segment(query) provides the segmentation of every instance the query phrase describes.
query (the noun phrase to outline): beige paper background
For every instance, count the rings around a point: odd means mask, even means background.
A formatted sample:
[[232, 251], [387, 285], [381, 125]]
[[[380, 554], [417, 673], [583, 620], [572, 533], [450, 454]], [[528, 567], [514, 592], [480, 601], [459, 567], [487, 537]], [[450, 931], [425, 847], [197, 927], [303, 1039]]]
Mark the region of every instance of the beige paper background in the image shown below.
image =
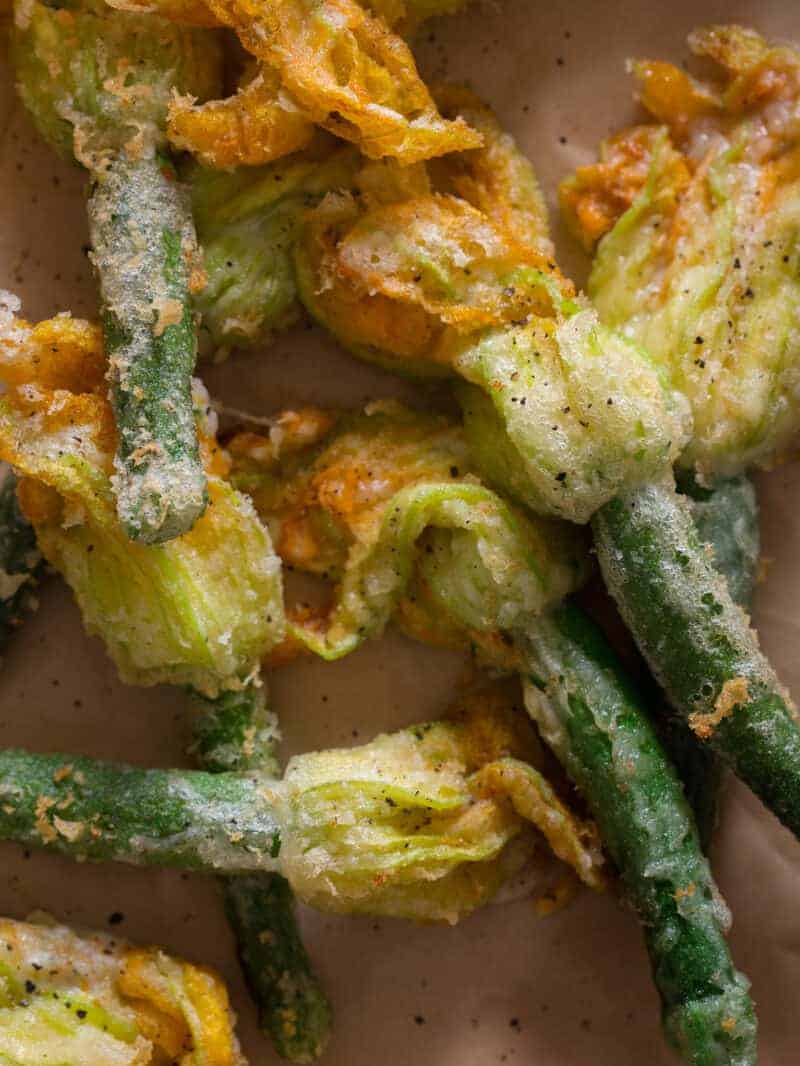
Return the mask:
[[[582, 895], [569, 909], [541, 922], [528, 901], [486, 909], [455, 929], [418, 928], [399, 922], [335, 918], [303, 911], [306, 939], [333, 998], [337, 1023], [324, 1066], [487, 1066], [498, 1061], [529, 1066], [615, 1066], [672, 1061], [660, 1039], [656, 1002], [635, 920], [611, 898]], [[419, 45], [421, 64], [429, 76], [468, 79], [492, 103], [536, 164], [553, 207], [556, 181], [578, 161], [590, 158], [597, 140], [633, 113], [623, 60], [637, 54], [684, 58], [684, 35], [697, 23], [716, 20], [750, 21], [764, 32], [800, 38], [800, 15], [793, 0], [699, 0], [548, 3], [531, 0], [504, 0], [430, 26]], [[3, 744], [82, 752], [155, 765], [182, 762], [184, 708], [172, 692], [127, 690], [117, 681], [97, 641], [87, 640], [66, 590], [54, 581], [43, 591], [41, 611], [24, 629], [7, 655], [0, 683], [0, 727]], [[230, 983], [252, 1066], [272, 1066], [279, 1061], [256, 1030], [212, 881], [112, 867], [78, 866], [6, 845], [0, 848], [0, 913], [21, 916], [39, 906], [67, 921], [102, 928], [113, 911], [125, 914], [119, 932], [220, 966]], [[732, 941], [737, 962], [752, 978], [761, 1021], [761, 1063], [784, 1066], [800, 1061], [800, 918], [796, 908], [800, 847], [742, 788], [730, 788], [715, 854], [715, 870], [736, 916]], [[86, 260], [81, 175], [41, 147], [13, 98], [4, 46], [0, 59], [0, 286], [18, 292], [31, 319], [69, 307], [77, 314], [92, 314], [95, 298]], [[437, 713], [464, 667], [457, 656], [422, 648], [392, 634], [339, 664], [306, 663], [285, 668], [270, 683], [285, 732], [285, 752], [338, 744]], [[261, 356], [235, 360], [204, 375], [215, 396], [263, 414], [292, 403], [314, 401], [352, 405], [409, 389], [386, 375], [357, 366], [315, 331], [299, 330]], [[788, 465], [760, 479], [765, 554], [773, 560], [754, 612], [764, 645], [787, 684], [800, 696], [800, 667], [794, 654], [800, 629], [799, 469]], [[561, 238], [561, 261], [580, 278], [586, 262]]]

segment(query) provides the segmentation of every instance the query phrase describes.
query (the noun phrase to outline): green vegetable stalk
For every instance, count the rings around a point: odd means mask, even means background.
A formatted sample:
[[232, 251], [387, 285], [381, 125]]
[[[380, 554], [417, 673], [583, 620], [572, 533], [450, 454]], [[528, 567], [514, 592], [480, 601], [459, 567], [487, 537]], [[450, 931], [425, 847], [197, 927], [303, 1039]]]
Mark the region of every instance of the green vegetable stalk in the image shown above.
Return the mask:
[[264, 783], [258, 776], [217, 774], [177, 770], [165, 771], [101, 765], [90, 759], [68, 755], [35, 755], [17, 751], [0, 752], [0, 789], [5, 807], [0, 820], [0, 833], [7, 839], [93, 861], [133, 861], [140, 865], [173, 866], [212, 873], [237, 873], [277, 870], [281, 841], [281, 825], [274, 809], [263, 796]]
[[99, 281], [111, 395], [119, 438], [114, 484], [118, 513], [128, 536], [141, 543], [162, 543], [189, 530], [208, 504], [192, 409], [191, 377], [196, 355], [196, 331], [190, 293], [202, 286], [189, 201], [164, 153], [166, 112], [173, 89], [206, 97], [219, 83], [220, 58], [217, 42], [209, 32], [178, 27], [165, 20], [112, 11], [101, 4], [58, 8], [20, 2], [16, 8], [13, 53], [20, 95], [47, 141], [85, 166], [93, 179], [88, 211], [94, 263]]
[[[285, 878], [277, 873], [264, 873], [223, 880], [225, 911], [236, 936], [240, 961], [249, 987], [259, 1008], [261, 1026], [281, 1056], [293, 1062], [311, 1062], [321, 1054], [330, 1032], [331, 1009], [300, 936], [292, 890]], [[274, 747], [277, 736], [277, 719], [268, 709], [264, 688], [250, 685], [237, 692], [228, 692], [212, 701], [194, 695], [196, 716], [193, 750], [201, 766], [210, 772], [259, 771], [265, 774], [276, 774]]]
[[191, 396], [191, 379], [196, 357], [196, 330], [190, 295], [191, 262], [188, 254], [195, 240], [187, 192], [179, 185], [175, 171], [165, 157], [133, 159], [120, 152], [97, 181], [89, 203], [89, 227], [102, 298], [102, 318], [110, 374], [111, 396], [119, 438], [114, 484], [119, 517], [128, 536], [144, 544], [164, 542], [190, 530], [207, 505], [206, 478], [201, 464]]
[[[760, 546], [756, 495], [751, 482], [745, 476], [718, 483], [713, 490], [703, 490], [695, 482], [681, 486], [691, 500], [691, 513], [701, 541], [711, 550], [711, 561], [715, 569], [722, 575], [735, 602], [745, 610], [749, 608], [756, 579]], [[663, 741], [682, 779], [687, 796], [694, 813], [704, 850], [708, 853], [718, 816], [718, 796], [724, 772], [724, 764], [694, 733], [683, 719], [670, 715], [660, 724]]]
[[733, 966], [724, 937], [730, 919], [709, 871], [679, 779], [662, 751], [654, 729], [601, 635], [575, 607], [564, 607], [515, 635], [528, 677], [528, 705], [541, 730], [584, 795], [597, 822], [605, 846], [620, 873], [627, 897], [641, 919], [655, 981], [661, 996], [665, 1033], [687, 1062], [701, 1065], [756, 1062], [756, 1022], [746, 980]]
[[745, 613], [731, 601], [727, 588], [708, 560], [687, 506], [668, 484], [649, 486], [604, 508], [594, 522], [597, 550], [609, 588], [673, 705], [681, 710], [695, 734], [704, 740], [763, 800], [795, 834], [800, 834], [800, 734], [793, 705], [758, 647]]

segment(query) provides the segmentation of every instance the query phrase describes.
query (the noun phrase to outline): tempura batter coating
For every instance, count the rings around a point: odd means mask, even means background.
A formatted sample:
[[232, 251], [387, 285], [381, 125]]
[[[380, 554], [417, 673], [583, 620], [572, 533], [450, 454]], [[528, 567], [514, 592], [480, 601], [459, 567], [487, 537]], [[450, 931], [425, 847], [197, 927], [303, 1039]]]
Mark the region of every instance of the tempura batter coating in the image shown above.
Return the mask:
[[241, 166], [261, 165], [304, 148], [314, 136], [314, 124], [282, 89], [277, 72], [263, 65], [230, 97], [198, 105], [192, 96], [176, 96], [170, 104], [167, 128], [168, 137], [174, 147], [191, 152], [206, 166], [226, 170]]
[[716, 61], [719, 73], [716, 81], [700, 82], [668, 63], [646, 60], [633, 64], [642, 102], [656, 122], [620, 133], [602, 147], [599, 164], [582, 168], [562, 185], [561, 198], [566, 217], [588, 248], [600, 240], [588, 289], [604, 321], [647, 349], [692, 405], [695, 432], [680, 460], [709, 485], [716, 477], [733, 475], [754, 464], [767, 465], [790, 446], [800, 424], [800, 330], [798, 326], [798, 231], [800, 227], [800, 53], [794, 48], [770, 45], [755, 32], [736, 26], [716, 26], [697, 31], [689, 37], [693, 52]]
[[282, 610], [279, 566], [266, 533], [247, 498], [234, 491], [224, 478], [228, 463], [216, 442], [201, 386], [196, 391], [205, 470], [209, 478], [211, 505], [192, 531], [160, 547], [131, 544], [126, 537], [115, 514], [110, 484], [116, 432], [103, 384], [100, 330], [62, 315], [34, 328], [14, 317], [15, 302], [7, 299], [0, 328], [0, 377], [10, 388], [0, 404], [0, 456], [23, 474], [19, 495], [45, 557], [65, 575], [76, 594], [88, 630], [102, 635], [124, 679], [139, 684], [166, 682], [191, 685], [211, 696], [257, 673], [260, 656], [282, 636]]
[[443, 120], [418, 73], [411, 52], [401, 38], [393, 33], [382, 19], [374, 16], [353, 0], [271, 0], [264, 4], [249, 0], [208, 0], [208, 6], [221, 23], [234, 29], [249, 52], [279, 74], [282, 85], [313, 121], [343, 138], [354, 142], [366, 155], [375, 158], [389, 155], [406, 164], [456, 150], [479, 146], [482, 138], [462, 120]]
[[246, 1066], [236, 1036], [226, 988], [216, 972], [170, 956], [158, 948], [139, 948], [103, 934], [78, 934], [63, 926], [0, 919], [0, 1057], [21, 1066], [38, 1066], [46, 1062], [72, 1062], [87, 1066], [200, 1066]]
[[455, 93], [454, 100], [479, 116], [487, 146], [415, 171], [412, 180], [396, 180], [388, 167], [379, 197], [370, 182], [356, 176], [353, 192], [327, 197], [309, 217], [295, 252], [299, 290], [308, 310], [359, 357], [416, 375], [457, 374], [473, 387], [458, 390], [472, 446], [487, 477], [537, 511], [582, 523], [621, 489], [659, 475], [678, 454], [688, 432], [687, 403], [641, 349], [601, 323], [595, 311], [556, 267], [546, 232], [539, 189], [529, 165], [487, 109], [475, 105], [472, 96]]

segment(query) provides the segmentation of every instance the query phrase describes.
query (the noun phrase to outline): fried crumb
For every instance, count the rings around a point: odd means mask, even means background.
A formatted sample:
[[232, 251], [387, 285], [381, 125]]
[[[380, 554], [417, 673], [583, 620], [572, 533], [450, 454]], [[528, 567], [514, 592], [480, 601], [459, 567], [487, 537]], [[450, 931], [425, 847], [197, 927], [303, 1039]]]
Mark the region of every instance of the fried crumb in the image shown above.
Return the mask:
[[694, 733], [703, 740], [709, 739], [722, 720], [730, 716], [736, 707], [746, 702], [749, 697], [748, 682], [744, 676], [726, 680], [721, 691], [715, 702], [714, 710], [710, 712], [694, 712], [689, 717], [689, 724]]

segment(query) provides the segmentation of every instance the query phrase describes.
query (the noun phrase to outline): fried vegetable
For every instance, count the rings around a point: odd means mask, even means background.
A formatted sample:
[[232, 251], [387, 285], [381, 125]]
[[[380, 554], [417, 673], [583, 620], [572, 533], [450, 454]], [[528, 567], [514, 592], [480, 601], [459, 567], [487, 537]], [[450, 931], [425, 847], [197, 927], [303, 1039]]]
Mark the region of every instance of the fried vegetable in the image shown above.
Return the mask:
[[175, 97], [170, 104], [167, 133], [173, 147], [191, 152], [205, 166], [226, 170], [239, 166], [263, 165], [306, 147], [314, 135], [314, 124], [282, 89], [277, 71], [261, 66], [232, 96], [198, 105], [192, 96]]
[[798, 298], [797, 237], [800, 214], [800, 180], [797, 163], [799, 147], [793, 116], [800, 98], [800, 53], [790, 47], [772, 46], [752, 31], [735, 26], [717, 26], [696, 31], [689, 39], [693, 51], [718, 63], [722, 80], [700, 83], [670, 64], [648, 60], [633, 64], [642, 100], [656, 122], [619, 134], [602, 149], [601, 163], [582, 169], [562, 186], [562, 203], [568, 219], [588, 246], [600, 239], [588, 289], [604, 321], [643, 346], [691, 402], [695, 433], [679, 461], [708, 484], [754, 465], [769, 465], [794, 439], [800, 417], [794, 309]]
[[[302, 941], [298, 927], [293, 893], [285, 878], [274, 872], [222, 880], [226, 913], [236, 936], [238, 953], [248, 986], [259, 1009], [260, 1025], [280, 1055], [294, 1062], [311, 1062], [321, 1054], [330, 1033], [331, 1008]], [[192, 750], [203, 768], [212, 772], [255, 771], [275, 777], [278, 771], [274, 748], [279, 735], [276, 715], [268, 708], [264, 687], [251, 684], [239, 692], [227, 692], [211, 701], [194, 696], [196, 715]]]
[[437, 86], [433, 93], [442, 113], [447, 117], [460, 116], [484, 137], [481, 148], [452, 153], [430, 162], [429, 166], [437, 190], [458, 196], [479, 210], [519, 242], [530, 245], [552, 260], [554, 249], [550, 239], [546, 205], [533, 167], [509, 133], [502, 128], [492, 110], [471, 91], [456, 85]]
[[655, 731], [599, 631], [575, 608], [567, 605], [517, 636], [524, 656], [529, 710], [585, 797], [600, 830], [603, 843], [619, 871], [627, 897], [641, 919], [653, 974], [662, 1002], [662, 1021], [668, 1041], [694, 1066], [756, 1064], [756, 1021], [747, 979], [735, 969], [724, 937], [731, 920], [703, 853], [681, 783], [660, 746]]
[[463, 120], [443, 120], [418, 73], [411, 52], [400, 37], [391, 32], [383, 20], [372, 15], [354, 0], [271, 0], [266, 5], [249, 0], [208, 0], [208, 6], [221, 23], [235, 30], [245, 48], [263, 64], [278, 71], [283, 88], [312, 121], [340, 137], [353, 142], [370, 158], [390, 156], [408, 164], [452, 151], [479, 146], [481, 139]]
[[733, 479], [718, 482], [712, 490], [703, 489], [695, 483], [681, 483], [681, 489], [691, 500], [691, 513], [701, 541], [711, 547], [713, 565], [724, 577], [733, 601], [746, 611], [750, 609], [760, 564], [760, 541], [756, 493], [752, 483], [747, 477], [740, 476]]
[[697, 736], [740, 776], [793, 833], [800, 836], [800, 731], [796, 709], [761, 651], [745, 613], [732, 602], [727, 587], [704, 552], [687, 506], [668, 483], [653, 485], [613, 502], [601, 511], [594, 523], [595, 540], [605, 579], [652, 669], [673, 704]]
[[[691, 35], [694, 51], [716, 60], [724, 72], [721, 84], [702, 85], [668, 64], [645, 62], [636, 65], [645, 105], [660, 122], [617, 137], [597, 166], [580, 171], [561, 191], [568, 214], [589, 242], [604, 232], [589, 286], [602, 315], [649, 350], [692, 405], [695, 429], [679, 461], [703, 486], [752, 464], [771, 461], [798, 429], [793, 311], [796, 283], [792, 268], [798, 183], [793, 176], [799, 145], [792, 115], [800, 89], [800, 56], [790, 48], [773, 48], [751, 31], [732, 26], [707, 28]], [[800, 830], [800, 734], [795, 709], [760, 650], [748, 621], [711, 565], [683, 504], [668, 478], [627, 490], [598, 512], [593, 523], [603, 575], [645, 657], [680, 715], [797, 835]]]
[[537, 768], [521, 759], [537, 756], [531, 728], [518, 713], [483, 697], [458, 717], [383, 735], [363, 747], [293, 757], [281, 782], [256, 774], [209, 774], [198, 771], [138, 770], [75, 757], [0, 752], [0, 837], [89, 859], [176, 866], [225, 874], [282, 872], [299, 898], [326, 910], [381, 914], [453, 923], [492, 897], [501, 885], [531, 860], [550, 867], [550, 846], [590, 885], [602, 885], [601, 860], [592, 830], [566, 808]]
[[201, 353], [222, 360], [233, 347], [250, 347], [267, 343], [272, 335], [293, 325], [302, 313], [295, 282], [292, 251], [302, 213], [320, 200], [328, 190], [347, 183], [356, 158], [353, 150], [336, 151], [325, 141], [303, 153], [263, 168], [242, 168], [227, 174], [193, 165], [184, 172], [190, 191], [207, 284], [193, 301], [201, 316], [200, 341]]
[[[10, 389], [0, 402], [0, 456], [21, 474], [20, 499], [45, 558], [62, 572], [77, 597], [88, 630], [102, 637], [124, 680], [144, 685], [165, 682], [191, 685], [210, 696], [239, 684], [257, 670], [260, 657], [281, 637], [283, 617], [279, 566], [266, 533], [247, 498], [235, 491], [224, 479], [225, 465], [213, 435], [213, 423], [201, 416], [211, 504], [191, 532], [160, 547], [129, 543], [116, 516], [111, 489], [115, 432], [110, 407], [102, 394], [104, 363], [99, 331], [63, 316], [32, 328], [8, 311], [1, 328], [0, 377]], [[198, 385], [197, 399], [200, 406], [207, 401]], [[64, 331], [66, 359], [58, 342]], [[48, 336], [49, 348], [42, 348], [42, 336]]]
[[219, 81], [220, 55], [216, 39], [203, 31], [182, 28], [168, 21], [91, 6], [53, 10], [40, 3], [20, 0], [17, 11], [14, 52], [20, 93], [44, 136], [63, 152], [70, 153], [89, 170], [94, 185], [88, 208], [94, 263], [99, 280], [112, 400], [119, 435], [114, 486], [120, 518], [129, 537], [143, 543], [161, 543], [191, 529], [208, 502], [192, 415], [191, 376], [197, 352], [191, 293], [203, 284], [195, 266], [196, 244], [187, 195], [179, 186], [170, 162], [161, 156], [168, 103], [173, 88], [205, 97]]
[[143, 544], [162, 543], [191, 530], [210, 500], [200, 457], [191, 397], [192, 375], [196, 358], [196, 330], [190, 295], [197, 251], [187, 192], [178, 185], [175, 172], [165, 159], [135, 160], [122, 152], [99, 179], [89, 202], [89, 227], [102, 298], [102, 316], [118, 442], [113, 482], [119, 518], [128, 537]]
[[299, 932], [294, 894], [287, 880], [279, 874], [254, 874], [228, 879], [225, 892], [225, 912], [237, 939], [239, 957], [252, 995], [258, 1005], [261, 1028], [268, 1034], [279, 1054], [292, 1062], [308, 1063], [319, 1057], [327, 1044], [332, 1020], [331, 1007], [314, 971]]
[[201, 0], [105, 0], [109, 7], [120, 11], [158, 16], [185, 26], [206, 27], [218, 27], [220, 24], [213, 14]]
[[[272, 502], [279, 549], [292, 564], [310, 570], [344, 568], [332, 611], [339, 647], [349, 649], [371, 632], [369, 616], [352, 610], [354, 574], [364, 601], [374, 602], [399, 583], [405, 596], [397, 614], [401, 625], [421, 639], [470, 647], [494, 668], [519, 673], [526, 684], [526, 700], [542, 734], [584, 796], [642, 924], [662, 1004], [667, 1037], [691, 1063], [755, 1063], [755, 1022], [746, 979], [735, 971], [724, 939], [729, 915], [719, 899], [682, 786], [639, 699], [597, 629], [576, 608], [557, 603], [567, 591], [558, 568], [551, 574], [546, 556], [531, 551], [523, 525], [498, 523], [495, 515], [515, 513], [475, 480], [467, 466], [445, 482], [428, 480], [440, 470], [443, 441], [455, 455], [458, 431], [439, 422], [438, 434], [426, 419], [395, 413], [400, 429], [396, 440], [379, 421], [362, 424], [359, 435], [340, 421], [337, 439], [326, 448], [312, 445], [303, 470], [300, 455], [289, 453], [281, 487], [280, 464], [248, 438], [232, 449], [236, 466], [243, 453], [253, 465], [260, 456], [268, 471], [256, 500], [263, 514]], [[553, 595], [544, 602], [525, 592], [526, 579], [537, 592], [543, 575], [550, 578]], [[543, 536], [551, 551], [567, 534], [555, 524]], [[412, 492], [416, 499], [434, 499], [435, 507], [409, 508], [407, 499]], [[322, 652], [329, 653], [331, 626], [327, 625]], [[344, 776], [337, 766], [331, 778]]]
[[[477, 609], [471, 628], [479, 629], [491, 602], [507, 623], [520, 612], [541, 612], [575, 588], [587, 573], [580, 540], [569, 527], [531, 522], [475, 481], [462, 432], [444, 419], [416, 414], [393, 405], [341, 421], [329, 445], [297, 465], [290, 454], [280, 482], [280, 464], [270, 472], [271, 458], [254, 435], [231, 441], [235, 482], [253, 492], [258, 508], [270, 522], [279, 554], [295, 567], [342, 576], [335, 605], [321, 633], [316, 622], [292, 627], [295, 636], [325, 658], [339, 658], [382, 630], [407, 593], [413, 576], [419, 540], [429, 527], [457, 530], [480, 563], [453, 584], [453, 596], [465, 596]], [[267, 467], [260, 483], [255, 469]], [[505, 597], [501, 608], [494, 597]]]
[[[719, 483], [713, 491], [701, 489], [696, 483], [688, 482], [681, 486], [691, 501], [692, 519], [701, 540], [711, 552], [711, 563], [724, 579], [734, 602], [745, 610], [749, 610], [756, 581], [760, 547], [757, 500], [753, 486], [745, 476]], [[718, 816], [718, 799], [725, 768], [712, 750], [699, 739], [685, 720], [670, 716], [660, 723], [662, 739], [678, 770], [695, 817], [704, 851], [708, 853]]]
[[99, 933], [78, 934], [64, 926], [0, 919], [0, 1056], [4, 1062], [18, 1066], [39, 1066], [44, 1062], [79, 1063], [83, 1066], [155, 1066], [168, 1061], [180, 1066], [246, 1066], [234, 1030], [234, 1019], [224, 984], [214, 971], [171, 956], [157, 948], [139, 948]]
[[[328, 198], [311, 215], [296, 251], [299, 292], [309, 311], [360, 357], [414, 373], [455, 374], [478, 388], [459, 390], [472, 448], [490, 479], [537, 511], [581, 523], [622, 488], [656, 477], [678, 454], [688, 432], [687, 404], [640, 348], [604, 326], [554, 266], [535, 177], [490, 114], [466, 100], [486, 130], [487, 147], [430, 168], [434, 187], [417, 187], [377, 203], [361, 197]], [[470, 201], [436, 192], [436, 184], [469, 197]]]
[[221, 55], [215, 36], [181, 27], [159, 18], [111, 11], [103, 4], [85, 3], [56, 8], [34, 0], [16, 5], [11, 47], [19, 94], [43, 138], [69, 160], [74, 157], [91, 172], [99, 172], [116, 152], [126, 147], [130, 154], [152, 154], [152, 146], [161, 144], [172, 88], [205, 99], [218, 91], [221, 75]]

